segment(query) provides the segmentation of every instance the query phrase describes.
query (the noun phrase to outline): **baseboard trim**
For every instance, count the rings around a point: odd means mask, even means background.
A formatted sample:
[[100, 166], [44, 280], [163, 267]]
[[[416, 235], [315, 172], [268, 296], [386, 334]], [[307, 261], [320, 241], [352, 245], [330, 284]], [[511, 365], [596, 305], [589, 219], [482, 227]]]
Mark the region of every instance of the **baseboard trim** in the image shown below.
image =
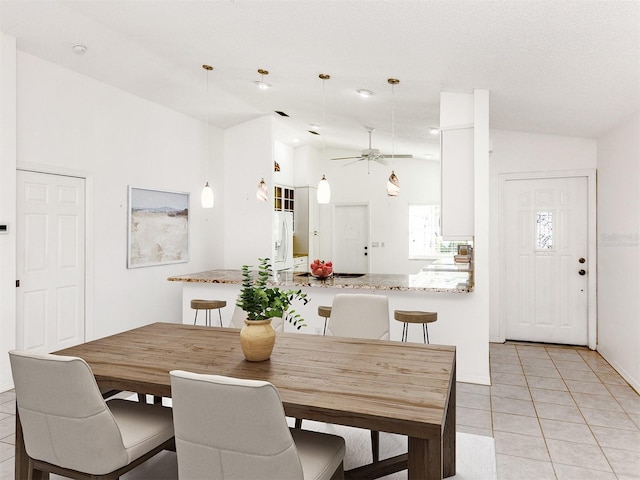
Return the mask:
[[634, 379], [632, 375], [624, 368], [620, 364], [614, 360], [612, 355], [605, 349], [598, 344], [596, 348], [597, 351], [623, 378], [636, 392], [640, 394], [640, 382], [638, 379]]

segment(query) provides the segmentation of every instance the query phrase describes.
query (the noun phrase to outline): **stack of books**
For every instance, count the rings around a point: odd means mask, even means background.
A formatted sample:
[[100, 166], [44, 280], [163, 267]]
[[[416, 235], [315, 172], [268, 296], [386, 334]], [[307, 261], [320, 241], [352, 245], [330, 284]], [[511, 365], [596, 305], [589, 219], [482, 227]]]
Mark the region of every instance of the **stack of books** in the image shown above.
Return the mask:
[[470, 255], [463, 255], [457, 254], [459, 255], [454, 255], [454, 262], [457, 263], [470, 263]]

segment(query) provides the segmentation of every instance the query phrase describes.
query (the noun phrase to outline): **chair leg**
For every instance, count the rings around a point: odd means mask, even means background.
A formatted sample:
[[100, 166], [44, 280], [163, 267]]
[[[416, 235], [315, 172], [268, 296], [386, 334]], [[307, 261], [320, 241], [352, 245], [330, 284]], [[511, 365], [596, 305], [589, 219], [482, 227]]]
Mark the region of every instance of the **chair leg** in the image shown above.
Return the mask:
[[424, 328], [424, 340], [426, 344], [427, 344], [431, 343], [429, 341], [428, 326], [425, 322], [425, 324], [423, 324]]
[[194, 325], [196, 325], [197, 321], [198, 310], [197, 309], [195, 310]]
[[219, 314], [220, 326], [223, 327], [223, 324], [221, 314], [221, 309], [219, 308], [218, 310]]
[[372, 455], [373, 459], [373, 463], [377, 463], [379, 460], [379, 432], [377, 431], [373, 431], [373, 429], [370, 433], [371, 435]]
[[302, 425], [302, 419], [296, 418], [295, 421], [295, 427], [296, 429], [300, 429]]
[[146, 398], [146, 394], [137, 393], [138, 398], [138, 402], [141, 403], [147, 403]]

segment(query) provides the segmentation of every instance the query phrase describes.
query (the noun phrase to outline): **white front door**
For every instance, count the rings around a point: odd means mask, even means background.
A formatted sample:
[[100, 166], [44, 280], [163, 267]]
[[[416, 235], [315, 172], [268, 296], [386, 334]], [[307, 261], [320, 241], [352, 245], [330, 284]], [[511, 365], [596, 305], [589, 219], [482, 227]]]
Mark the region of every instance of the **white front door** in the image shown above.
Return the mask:
[[367, 205], [336, 205], [334, 211], [333, 260], [332, 258], [334, 272], [341, 273], [369, 273], [369, 214]]
[[80, 178], [24, 171], [17, 171], [17, 277], [21, 285], [17, 289], [17, 336], [16, 343], [18, 348], [42, 353], [60, 349], [84, 342], [85, 334], [85, 180]]
[[505, 339], [578, 345], [588, 345], [588, 233], [588, 177], [568, 177], [506, 180], [505, 184], [502, 210], [504, 217], [503, 229], [505, 264], [502, 292], [504, 296], [505, 332]]

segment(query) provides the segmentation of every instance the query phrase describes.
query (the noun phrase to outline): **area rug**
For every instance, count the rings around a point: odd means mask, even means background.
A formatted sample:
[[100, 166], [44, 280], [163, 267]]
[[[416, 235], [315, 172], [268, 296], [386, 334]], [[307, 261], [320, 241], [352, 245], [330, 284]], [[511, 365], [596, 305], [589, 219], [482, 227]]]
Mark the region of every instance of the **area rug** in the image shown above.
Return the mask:
[[[493, 480], [497, 478], [494, 439], [490, 437], [461, 433], [457, 433], [456, 439], [457, 447], [456, 475], [448, 478], [456, 480]], [[343, 436], [346, 442], [347, 450], [344, 463], [346, 470], [371, 462], [371, 455], [370, 434], [368, 430], [321, 423], [306, 420], [302, 423], [304, 429], [325, 432]], [[121, 477], [124, 480], [177, 480], [177, 466], [175, 453], [169, 452], [163, 452], [131, 472]], [[380, 458], [382, 459], [401, 454], [407, 452], [406, 437], [380, 432]], [[404, 480], [408, 477], [406, 470], [382, 478], [389, 480]], [[56, 478], [54, 474], [50, 477]]]

